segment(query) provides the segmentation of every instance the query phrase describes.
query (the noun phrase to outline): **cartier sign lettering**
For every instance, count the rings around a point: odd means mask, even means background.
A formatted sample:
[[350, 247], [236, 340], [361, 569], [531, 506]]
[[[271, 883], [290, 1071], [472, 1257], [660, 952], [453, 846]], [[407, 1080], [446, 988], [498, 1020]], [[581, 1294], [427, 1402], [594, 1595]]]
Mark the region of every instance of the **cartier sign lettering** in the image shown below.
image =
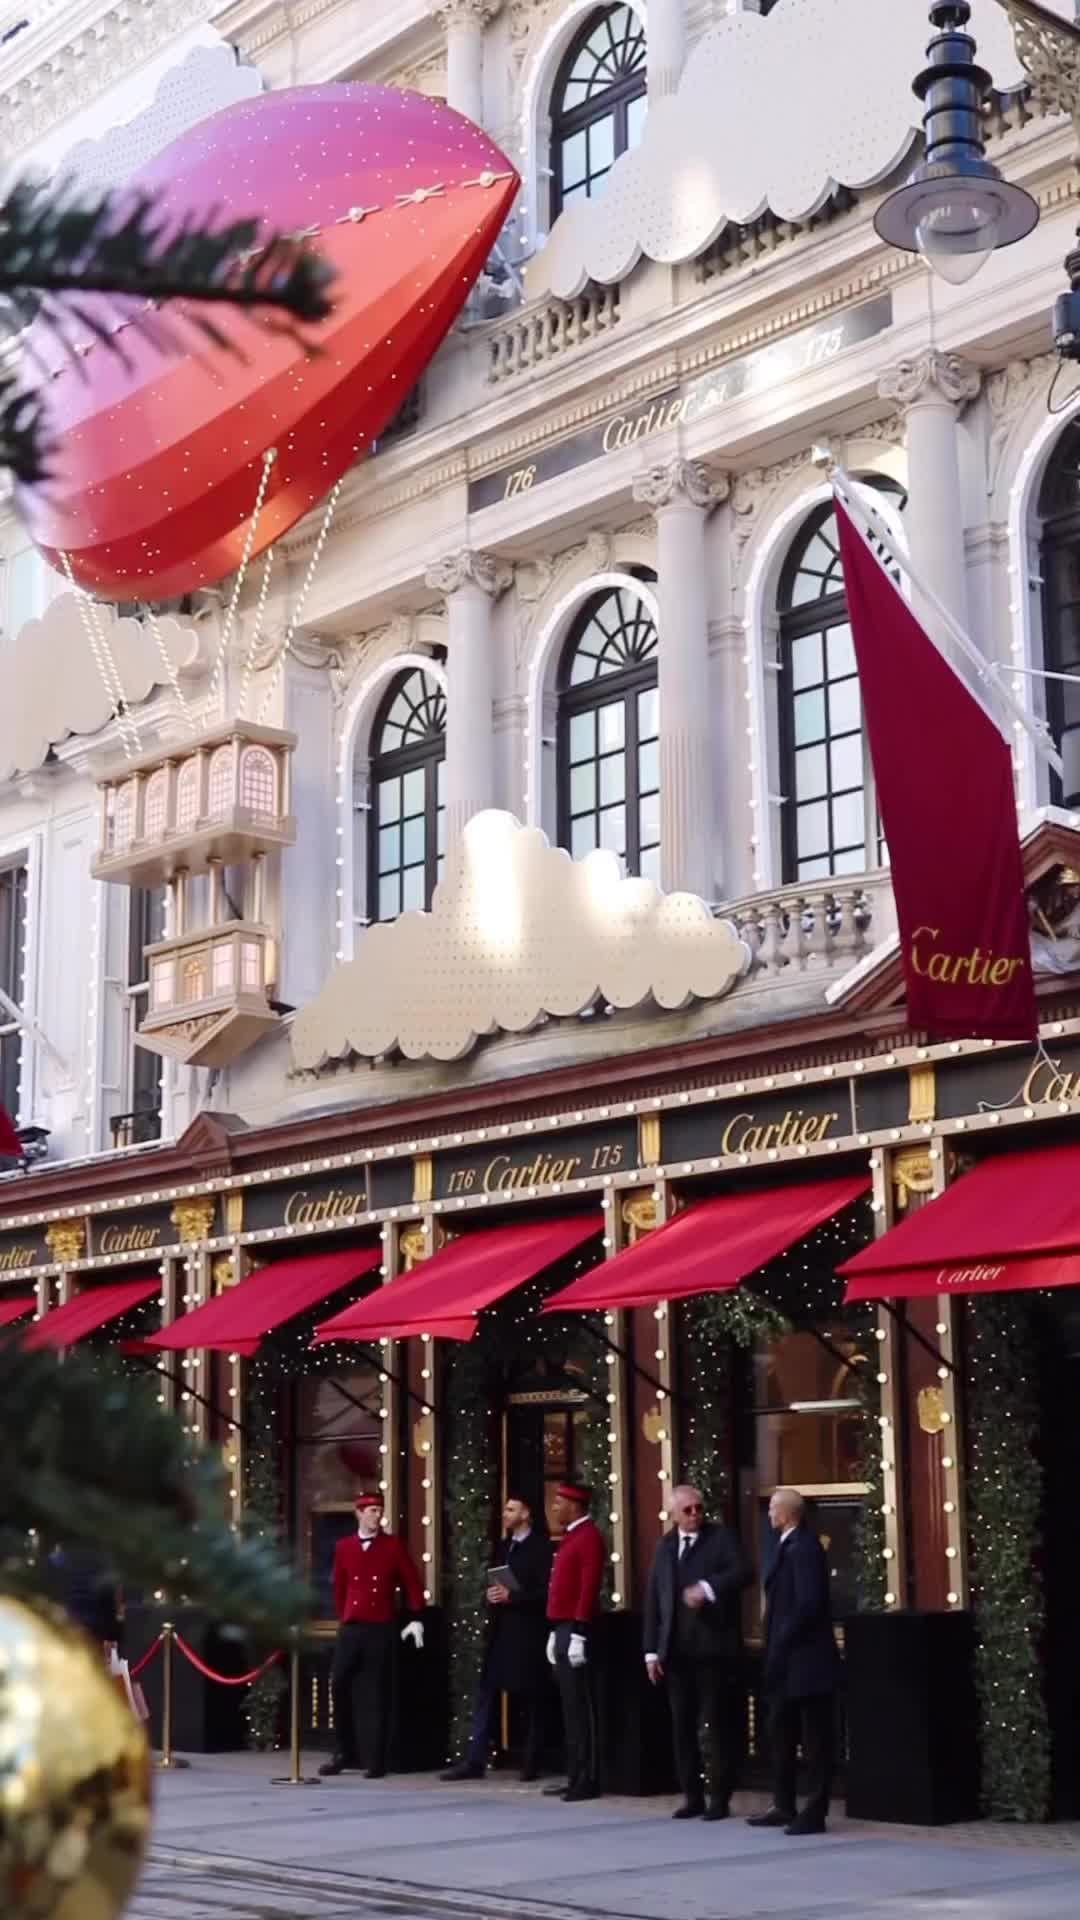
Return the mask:
[[536, 1188], [549, 1190], [637, 1167], [637, 1129], [630, 1121], [624, 1127], [561, 1138], [538, 1147], [534, 1141], [508, 1141], [498, 1147], [472, 1151], [465, 1156], [437, 1160], [435, 1172], [435, 1196], [439, 1199], [509, 1195]]
[[369, 1206], [367, 1172], [341, 1171], [333, 1177], [306, 1181], [301, 1185], [292, 1182], [287, 1185], [261, 1187], [246, 1192], [244, 1198], [244, 1224], [246, 1229], [264, 1231], [279, 1227], [297, 1232], [319, 1232], [367, 1211]]
[[101, 1231], [99, 1251], [102, 1256], [156, 1249], [161, 1243], [160, 1229], [153, 1226], [134, 1224], [123, 1226], [110, 1226]]
[[760, 1095], [750, 1090], [742, 1101], [682, 1107], [665, 1113], [661, 1119], [662, 1156], [665, 1164], [766, 1152], [787, 1153], [851, 1135], [854, 1131], [850, 1084], [843, 1080], [826, 1087], [802, 1088], [797, 1101], [787, 1094]]
[[832, 320], [726, 361], [715, 370], [679, 388], [670, 388], [642, 403], [615, 404], [606, 418], [536, 452], [533, 456], [477, 477], [468, 486], [468, 508], [470, 512], [516, 500], [542, 485], [588, 463], [626, 450], [681, 426], [689, 426], [748, 394], [825, 365], [849, 347], [873, 337], [892, 325], [891, 296], [885, 295], [840, 313]]
[[317, 1198], [302, 1190], [290, 1194], [285, 1204], [283, 1217], [285, 1225], [310, 1226], [352, 1216], [364, 1209], [367, 1195], [349, 1189], [333, 1188], [329, 1193]]
[[48, 1250], [42, 1243], [36, 1241], [0, 1243], [0, 1273], [8, 1273], [31, 1268], [38, 1264], [46, 1264], [51, 1259]]
[[762, 1124], [756, 1120], [753, 1112], [737, 1113], [725, 1126], [721, 1139], [721, 1152], [725, 1154], [756, 1151], [818, 1143], [828, 1138], [836, 1129], [840, 1116], [838, 1111], [807, 1115], [801, 1110], [788, 1109], [779, 1121]]

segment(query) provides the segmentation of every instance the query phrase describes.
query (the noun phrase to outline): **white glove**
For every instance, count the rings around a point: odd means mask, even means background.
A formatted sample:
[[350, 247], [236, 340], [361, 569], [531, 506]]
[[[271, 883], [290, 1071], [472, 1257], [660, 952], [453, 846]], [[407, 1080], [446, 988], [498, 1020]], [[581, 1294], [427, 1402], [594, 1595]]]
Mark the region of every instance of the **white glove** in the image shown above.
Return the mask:
[[574, 1668], [583, 1667], [586, 1663], [586, 1645], [584, 1637], [579, 1634], [571, 1634], [569, 1641], [567, 1657], [569, 1665]]
[[546, 1644], [546, 1657], [549, 1663], [554, 1667], [556, 1663], [556, 1638], [554, 1632], [550, 1632]]
[[424, 1641], [424, 1628], [421, 1622], [415, 1621], [402, 1628], [401, 1637], [402, 1642], [411, 1642], [419, 1652], [423, 1647]]

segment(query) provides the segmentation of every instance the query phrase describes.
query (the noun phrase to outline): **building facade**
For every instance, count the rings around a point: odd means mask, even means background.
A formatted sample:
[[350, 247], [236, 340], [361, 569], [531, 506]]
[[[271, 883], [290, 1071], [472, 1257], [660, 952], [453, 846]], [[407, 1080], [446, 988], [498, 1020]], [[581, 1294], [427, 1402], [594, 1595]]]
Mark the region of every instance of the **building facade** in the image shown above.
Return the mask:
[[[974, 26], [996, 85], [987, 118], [990, 155], [1040, 203], [1036, 234], [956, 288], [878, 242], [872, 214], [918, 153], [913, 78], [927, 33], [920, 0], [777, 0], [772, 8], [710, 0], [397, 0], [287, 7], [157, 7], [144, 18], [92, 8], [77, 40], [44, 7], [0, 51], [9, 158], [111, 184], [207, 110], [267, 88], [344, 79], [416, 88], [483, 123], [523, 176], [519, 205], [462, 318], [371, 457], [262, 564], [167, 608], [90, 606], [46, 568], [4, 506], [0, 603], [16, 701], [0, 728], [0, 1079], [17, 1124], [47, 1133], [46, 1157], [0, 1180], [0, 1272], [47, 1312], [127, 1271], [157, 1276], [161, 1291], [113, 1334], [171, 1321], [281, 1259], [377, 1248], [383, 1281], [492, 1226], [594, 1215], [592, 1238], [537, 1269], [464, 1347], [424, 1330], [381, 1347], [309, 1346], [314, 1326], [350, 1296], [296, 1315], [252, 1354], [187, 1349], [162, 1364], [161, 1391], [226, 1458], [237, 1508], [249, 1497], [255, 1456], [273, 1458], [277, 1507], [325, 1600], [328, 1558], [357, 1484], [377, 1481], [422, 1560], [455, 1712], [465, 1689], [490, 1524], [504, 1489], [583, 1471], [605, 1492], [612, 1672], [634, 1657], [635, 1615], [670, 1485], [691, 1474], [739, 1527], [760, 1576], [768, 1493], [787, 1482], [811, 1495], [829, 1545], [838, 1609], [971, 1614], [980, 1638], [984, 1805], [1032, 1818], [1080, 1801], [1065, 1549], [1045, 1523], [1076, 1446], [1062, 1413], [1076, 1359], [1067, 1294], [843, 1310], [839, 1260], [936, 1194], [985, 1152], [1073, 1139], [1080, 1106], [1080, 709], [1066, 675], [1077, 668], [1078, 431], [1068, 369], [1055, 390], [1048, 317], [1077, 218], [1074, 133], [1031, 94], [995, 0], [979, 0]], [[1014, 757], [1046, 1060], [1019, 1047], [932, 1043], [906, 1025], [892, 892], [861, 715], [828, 476], [830, 456], [863, 481], [925, 580], [1062, 747], [1064, 776], [1048, 777], [1020, 731]], [[610, 1316], [540, 1316], [542, 1298], [698, 1201], [850, 1178], [864, 1187], [732, 1292]], [[247, 965], [233, 921], [254, 929], [261, 1002], [234, 1050], [195, 1045], [238, 982], [192, 935], [208, 926]], [[174, 867], [146, 847], [237, 813], [178, 909]], [[209, 739], [200, 799], [182, 814], [182, 765]], [[104, 635], [126, 698], [90, 671]], [[261, 760], [288, 757], [289, 804]]]

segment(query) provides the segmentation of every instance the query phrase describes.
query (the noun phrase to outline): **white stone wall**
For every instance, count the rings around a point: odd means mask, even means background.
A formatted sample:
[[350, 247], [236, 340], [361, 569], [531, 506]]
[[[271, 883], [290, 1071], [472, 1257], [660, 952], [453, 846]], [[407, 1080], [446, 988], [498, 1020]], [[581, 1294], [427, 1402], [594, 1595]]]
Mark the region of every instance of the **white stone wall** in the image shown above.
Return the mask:
[[[555, 833], [554, 671], [573, 612], [601, 583], [652, 568], [660, 627], [666, 879], [725, 904], [780, 886], [775, 595], [784, 557], [825, 482], [809, 451], [824, 439], [852, 470], [889, 476], [912, 491], [905, 526], [936, 589], [964, 611], [975, 640], [1005, 665], [1039, 664], [1042, 644], [1034, 499], [1062, 421], [1048, 418], [1048, 315], [1076, 220], [1072, 135], [1062, 123], [1014, 118], [1001, 145], [1010, 173], [1040, 197], [1039, 229], [965, 288], [930, 287], [922, 267], [882, 249], [872, 233], [873, 191], [839, 219], [746, 241], [741, 262], [640, 263], [616, 292], [469, 312], [428, 371], [420, 425], [349, 476], [288, 662], [276, 660], [321, 515], [284, 542], [253, 675], [253, 710], [300, 733], [295, 790], [301, 842], [282, 862], [283, 1000], [301, 1006], [364, 935], [368, 739], [387, 678], [406, 662], [424, 663], [447, 683], [457, 815], [490, 803]], [[545, 244], [547, 121], [554, 68], [587, 8], [580, 0], [314, 0], [302, 10], [243, 0], [227, 9], [161, 6], [162, 35], [126, 77], [123, 117], [151, 104], [162, 75], [207, 26], [242, 49], [272, 86], [342, 77], [411, 84], [435, 95], [468, 88], [526, 178], [505, 251], [520, 261]], [[101, 1151], [127, 1082], [121, 999], [125, 898], [88, 878], [96, 825], [88, 757], [118, 744], [103, 737], [62, 744], [56, 764], [0, 788], [0, 858], [25, 850], [32, 869], [31, 937], [22, 1117], [52, 1126], [55, 1152]], [[581, 1025], [498, 1045], [470, 1067], [378, 1071], [316, 1083], [290, 1080], [285, 1033], [263, 1043], [208, 1087], [205, 1076], [169, 1073], [166, 1126], [179, 1127], [204, 1098], [256, 1121], [330, 1098], [391, 1098], [468, 1073], [495, 1075], [604, 1050], [606, 1031]], [[775, 343], [829, 328], [865, 301], [892, 298], [892, 326], [791, 372], [778, 371], [688, 423], [670, 424], [470, 513], [469, 481], [540, 461], [554, 447]], [[0, 63], [25, 155], [57, 154], [81, 73], [79, 140], [114, 127], [119, 98], [93, 83], [107, 68], [56, 48], [31, 114], [28, 73]], [[771, 997], [734, 994], [722, 1018], [739, 1025], [793, 1010], [791, 982]], [[709, 1011], [628, 1024], [636, 1044], [709, 1028]], [[685, 0], [683, 50], [738, 7], [721, 0]], [[247, 604], [212, 709], [223, 714], [237, 694], [251, 614]], [[1017, 777], [1024, 806], [1046, 802], [1045, 778], [1020, 740]], [[0, 506], [0, 562], [25, 546], [9, 507]], [[149, 728], [176, 726], [166, 696], [156, 695], [143, 719]], [[680, 46], [667, 18], [662, 39], [666, 87]], [[22, 573], [11, 606], [52, 590]], [[101, 46], [121, 46], [122, 26], [104, 13]], [[203, 712], [212, 686], [205, 670], [189, 690]], [[13, 573], [0, 574], [0, 621]]]

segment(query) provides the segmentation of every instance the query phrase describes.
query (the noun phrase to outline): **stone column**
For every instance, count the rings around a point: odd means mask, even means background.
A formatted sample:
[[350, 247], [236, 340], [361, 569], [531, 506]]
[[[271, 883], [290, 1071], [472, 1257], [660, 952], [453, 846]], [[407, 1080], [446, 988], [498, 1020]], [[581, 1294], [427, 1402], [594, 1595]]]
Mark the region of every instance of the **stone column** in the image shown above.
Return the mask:
[[686, 49], [685, 0], [661, 0], [661, 4], [650, 8], [647, 57], [648, 97], [650, 105], [676, 92], [684, 65]]
[[718, 718], [710, 711], [705, 528], [708, 511], [727, 495], [728, 482], [714, 478], [702, 464], [675, 458], [647, 469], [633, 480], [634, 500], [653, 508], [657, 522], [660, 627], [659, 672], [661, 815], [661, 874], [664, 891], [687, 891], [711, 901], [717, 885], [712, 806], [711, 745]]
[[960, 411], [979, 394], [980, 371], [956, 355], [929, 349], [900, 362], [879, 379], [879, 396], [899, 404], [906, 413], [910, 500], [905, 513], [911, 561], [925, 582], [966, 631], [968, 623], [963, 511], [961, 499], [957, 423]]
[[492, 556], [464, 549], [440, 559], [426, 574], [427, 586], [445, 597], [448, 617], [448, 637], [446, 759], [446, 843], [448, 852], [471, 815], [495, 804], [493, 720], [494, 666], [492, 611], [495, 598], [511, 583], [511, 568]]
[[483, 126], [483, 38], [485, 26], [499, 11], [501, 0], [441, 0], [437, 13], [447, 35], [447, 104], [477, 125]]

